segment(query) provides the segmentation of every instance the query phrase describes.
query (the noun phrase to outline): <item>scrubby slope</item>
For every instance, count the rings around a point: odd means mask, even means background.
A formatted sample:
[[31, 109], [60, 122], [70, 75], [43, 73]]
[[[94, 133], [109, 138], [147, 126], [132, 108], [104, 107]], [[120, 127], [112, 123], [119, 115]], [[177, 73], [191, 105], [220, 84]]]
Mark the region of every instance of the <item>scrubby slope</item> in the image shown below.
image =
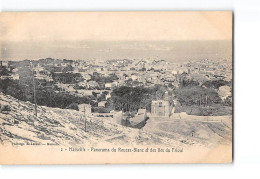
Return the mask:
[[74, 110], [66, 109], [53, 108], [41, 106], [37, 107], [38, 114], [36, 118], [34, 115], [34, 105], [29, 102], [24, 102], [7, 95], [0, 93], [0, 104], [10, 106], [11, 111], [7, 112], [0, 112], [0, 140], [2, 144], [11, 143], [31, 143], [45, 145], [88, 145], [94, 146], [101, 143], [104, 144], [129, 145], [166, 145], [181, 144], [166, 137], [162, 137], [137, 129], [127, 128], [112, 122], [111, 122], [109, 118], [93, 118], [87, 117], [86, 122], [86, 133], [85, 129], [83, 113]]
[[[193, 146], [209, 146], [222, 143], [223, 144], [230, 144], [232, 141], [232, 128], [231, 123], [210, 122], [196, 121], [195, 119], [189, 120], [179, 120], [169, 119], [165, 121], [161, 119], [148, 119], [146, 126], [142, 129], [135, 129], [121, 126], [116, 123], [112, 122], [111, 118], [87, 117], [86, 120], [86, 132], [85, 129], [85, 119], [82, 112], [68, 109], [50, 108], [51, 107], [38, 106], [38, 116], [34, 117], [34, 105], [29, 102], [24, 102], [7, 95], [0, 93], [0, 104], [10, 106], [11, 111], [7, 112], [0, 112], [0, 143], [4, 144], [25, 143], [44, 145], [87, 146], [96, 146], [100, 144], [104, 145], [137, 146], [135, 145], [146, 146], [152, 145], [155, 146], [177, 146], [185, 148]], [[194, 130], [194, 136], [190, 135]]]

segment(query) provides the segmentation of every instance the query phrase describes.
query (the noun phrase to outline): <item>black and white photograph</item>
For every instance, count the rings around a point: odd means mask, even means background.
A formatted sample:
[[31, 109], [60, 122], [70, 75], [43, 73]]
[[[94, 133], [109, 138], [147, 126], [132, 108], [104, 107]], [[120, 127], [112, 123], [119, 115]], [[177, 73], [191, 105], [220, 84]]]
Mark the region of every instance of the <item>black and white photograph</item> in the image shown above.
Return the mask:
[[[32, 149], [36, 152], [43, 149], [48, 157], [48, 152], [69, 155], [74, 152], [83, 155], [97, 154], [97, 160], [84, 159], [79, 163], [130, 163], [135, 162], [154, 163], [194, 163], [198, 162], [223, 163], [232, 162], [232, 92], [233, 88], [232, 67], [232, 11], [216, 11], [202, 12], [184, 11], [182, 12], [41, 12], [1, 13], [1, 62], [0, 66], [1, 78], [0, 84], [1, 98], [0, 128], [1, 132], [0, 141], [2, 150], [24, 150], [30, 153]], [[45, 163], [77, 163], [78, 159], [66, 161], [51, 157]], [[144, 155], [137, 161], [133, 158], [117, 159], [116, 155], [129, 154]], [[115, 158], [107, 161], [100, 157], [104, 155], [115, 155]], [[158, 153], [163, 157], [146, 159], [145, 156], [153, 155]], [[31, 158], [28, 162], [36, 163], [41, 159]], [[16, 157], [13, 162], [21, 163], [26, 162]], [[3, 158], [3, 163], [12, 162]]]
[[235, 179], [239, 178], [254, 179], [259, 178], [260, 145], [259, 140], [259, 76], [260, 4], [258, 0], [99, 0], [92, 1], [85, 0], [0, 0], [0, 179], [7, 179], [86, 178], [117, 179], [160, 178], [164, 179], [193, 178]]

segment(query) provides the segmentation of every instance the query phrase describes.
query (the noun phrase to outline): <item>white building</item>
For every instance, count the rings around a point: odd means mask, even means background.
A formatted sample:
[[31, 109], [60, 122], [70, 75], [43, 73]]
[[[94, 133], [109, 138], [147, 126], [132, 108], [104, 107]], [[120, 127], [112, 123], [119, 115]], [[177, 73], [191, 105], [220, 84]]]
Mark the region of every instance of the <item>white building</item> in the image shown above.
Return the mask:
[[1, 66], [9, 67], [8, 66], [8, 61], [0, 61]]
[[78, 107], [80, 112], [85, 112], [86, 115], [91, 115], [91, 105], [89, 104], [79, 104]]
[[105, 107], [106, 103], [106, 101], [102, 101], [98, 103], [98, 107]]
[[132, 75], [131, 77], [133, 81], [137, 80], [138, 78], [138, 76], [136, 75]]
[[112, 83], [106, 83], [105, 86], [105, 88], [112, 88]]
[[86, 87], [86, 82], [84, 81], [82, 81], [77, 84], [82, 87]]
[[107, 101], [110, 97], [111, 99], [111, 95], [109, 94], [106, 95], [106, 99]]
[[19, 74], [13, 74], [11, 75], [12, 79], [17, 80], [19, 80]]

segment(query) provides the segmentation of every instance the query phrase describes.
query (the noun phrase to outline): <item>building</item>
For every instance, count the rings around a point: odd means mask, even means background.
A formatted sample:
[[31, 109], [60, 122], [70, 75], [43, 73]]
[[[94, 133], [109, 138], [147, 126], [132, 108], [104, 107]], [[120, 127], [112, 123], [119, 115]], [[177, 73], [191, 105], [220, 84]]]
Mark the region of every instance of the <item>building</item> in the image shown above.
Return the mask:
[[68, 85], [67, 87], [67, 91], [72, 92], [77, 91], [75, 90], [73, 85]]
[[8, 61], [0, 61], [0, 66], [3, 67], [8, 67]]
[[111, 95], [109, 94], [106, 95], [106, 99], [107, 101], [110, 97], [111, 99]]
[[94, 88], [98, 86], [98, 83], [95, 81], [89, 81], [88, 83], [87, 81], [86, 87], [89, 88]]
[[52, 76], [50, 72], [46, 70], [41, 70], [43, 71], [36, 71], [36, 73], [35, 78], [41, 80], [45, 80], [50, 82], [54, 80], [53, 79]]
[[77, 84], [82, 87], [86, 87], [86, 81], [82, 81]]
[[156, 117], [169, 117], [170, 113], [170, 106], [169, 101], [163, 100], [155, 100], [157, 101], [152, 101], [151, 108], [151, 116]]
[[67, 63], [63, 62], [61, 64], [62, 67], [67, 67]]
[[86, 115], [91, 115], [91, 105], [89, 104], [79, 104], [78, 107], [80, 112], [85, 112]]
[[105, 86], [105, 88], [112, 88], [112, 83], [106, 83]]
[[78, 94], [81, 94], [83, 96], [88, 96], [93, 95], [92, 92], [92, 90], [89, 90], [79, 89], [77, 90]]
[[121, 122], [123, 118], [123, 112], [121, 111], [116, 112], [118, 111], [110, 111], [112, 112], [109, 112], [113, 114], [113, 118], [112, 121], [116, 123], [121, 125]]
[[137, 80], [138, 78], [138, 76], [136, 75], [132, 75], [131, 77], [133, 81]]
[[12, 74], [11, 76], [13, 80], [19, 80], [19, 74]]
[[89, 74], [85, 73], [80, 73], [82, 76], [86, 81], [91, 80], [91, 76]]
[[166, 91], [164, 96], [164, 100], [158, 100], [152, 101], [151, 108], [151, 116], [156, 117], [169, 117], [170, 115], [170, 110], [169, 95], [167, 91]]
[[98, 103], [98, 107], [105, 107], [106, 103], [106, 101], [102, 101]]
[[137, 116], [138, 116], [143, 120], [145, 120], [147, 118], [147, 114], [146, 109], [138, 109], [138, 111], [136, 115]]
[[146, 121], [147, 118], [146, 109], [138, 109], [138, 111], [136, 115], [132, 118], [129, 118], [129, 120], [130, 124], [134, 126], [139, 124], [145, 121]]

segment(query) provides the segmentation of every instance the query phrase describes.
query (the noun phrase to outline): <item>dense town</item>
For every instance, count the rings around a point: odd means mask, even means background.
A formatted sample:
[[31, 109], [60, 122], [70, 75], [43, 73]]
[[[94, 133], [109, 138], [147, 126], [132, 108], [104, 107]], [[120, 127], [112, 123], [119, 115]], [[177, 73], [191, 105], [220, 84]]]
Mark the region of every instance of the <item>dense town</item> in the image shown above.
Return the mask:
[[[93, 116], [112, 117], [117, 116], [120, 111], [119, 119], [119, 123], [130, 126], [143, 126], [143, 122], [150, 117], [171, 117], [175, 113], [184, 112], [200, 116], [215, 115], [224, 115], [222, 114], [215, 114], [214, 106], [220, 104], [225, 107], [224, 114], [231, 114], [231, 109], [227, 113], [226, 107], [231, 107], [232, 99], [231, 93], [232, 89], [232, 62], [226, 59], [215, 61], [208, 59], [203, 59], [196, 61], [190, 61], [180, 64], [168, 62], [164, 60], [134, 60], [124, 59], [102, 60], [72, 60], [47, 58], [33, 61], [28, 60], [18, 61], [1, 61], [1, 91], [21, 100], [22, 100], [45, 106], [74, 109], [83, 112]], [[60, 95], [74, 96], [67, 99], [62, 98], [60, 103], [56, 101], [51, 103], [49, 99], [45, 104], [42, 99], [55, 94]], [[192, 100], [186, 99], [182, 97], [189, 94], [188, 90], [186, 95], [181, 93], [187, 89], [194, 91], [195, 87], [199, 90], [203, 90], [202, 94], [192, 94], [197, 98]], [[12, 91], [12, 83], [17, 83], [17, 93], [23, 92], [18, 94]], [[202, 111], [195, 112], [194, 105]], [[124, 97], [125, 93], [131, 93], [132, 95]], [[212, 91], [204, 91], [205, 89], [215, 89]], [[134, 102], [135, 95], [139, 98]], [[215, 94], [218, 96], [211, 96], [207, 94]], [[219, 106], [215, 106], [215, 108], [219, 110]], [[44, 89], [45, 93], [41, 94]]]

